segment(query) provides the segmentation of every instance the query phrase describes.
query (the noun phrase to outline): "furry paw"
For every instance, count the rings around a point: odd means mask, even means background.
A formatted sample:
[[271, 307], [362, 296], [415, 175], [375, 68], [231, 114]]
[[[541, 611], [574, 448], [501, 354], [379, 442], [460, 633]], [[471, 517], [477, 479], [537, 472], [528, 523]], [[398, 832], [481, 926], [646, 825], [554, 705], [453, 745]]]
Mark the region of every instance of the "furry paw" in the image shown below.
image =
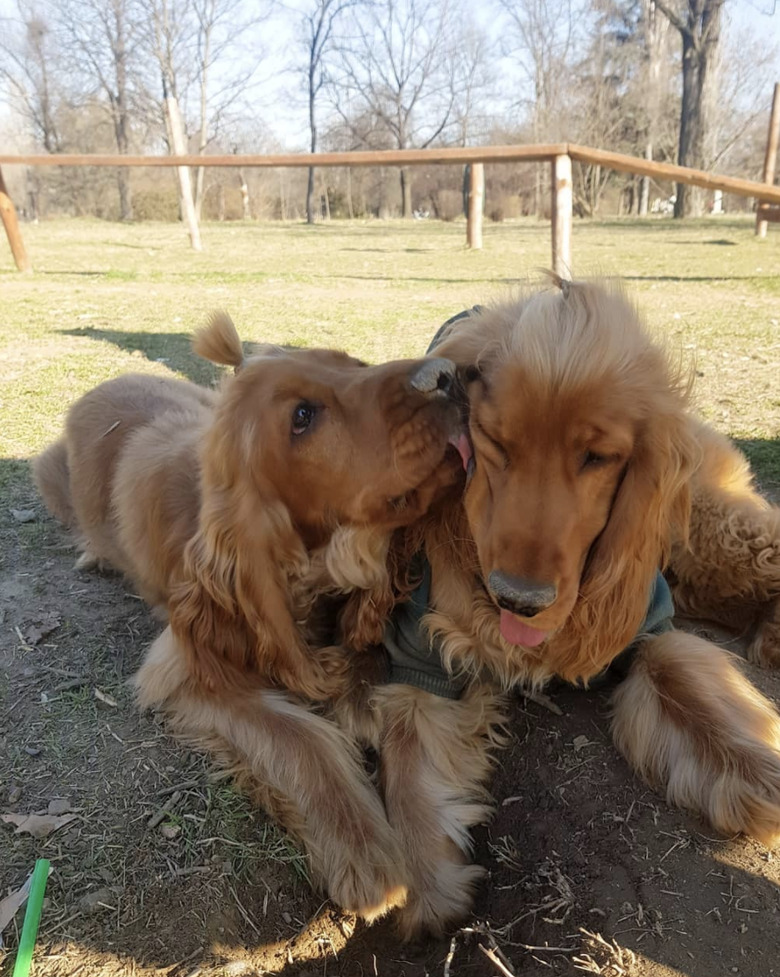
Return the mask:
[[613, 732], [618, 748], [645, 779], [664, 790], [669, 802], [704, 816], [716, 830], [728, 836], [742, 832], [770, 846], [780, 841], [780, 714], [738, 671], [727, 654], [695, 636], [674, 632], [646, 641], [626, 681], [618, 688], [614, 699]]
[[84, 571], [101, 570], [102, 568], [100, 559], [96, 554], [92, 552], [88, 545], [86, 545], [74, 564], [74, 569], [78, 571]]
[[478, 865], [449, 863], [442, 866], [430, 886], [412, 890], [404, 907], [398, 915], [398, 927], [401, 937], [408, 942], [426, 932], [438, 937], [468, 917], [471, 911], [476, 887], [487, 874], [487, 870]]
[[377, 853], [380, 863], [374, 862], [370, 852], [358, 858], [344, 851], [342, 860], [333, 867], [327, 886], [328, 894], [332, 901], [344, 910], [358, 915], [368, 922], [372, 922], [396, 907], [405, 904], [407, 897], [407, 888], [400, 869], [387, 861], [386, 853]]
[[747, 650], [748, 660], [757, 665], [767, 668], [780, 668], [780, 598], [776, 598], [770, 605], [769, 611], [758, 625], [755, 635]]
[[304, 666], [294, 669], [278, 669], [278, 679], [283, 688], [303, 696], [311, 701], [327, 701], [338, 697], [349, 688], [351, 673], [349, 658], [343, 648], [336, 646], [329, 646], [315, 650]]

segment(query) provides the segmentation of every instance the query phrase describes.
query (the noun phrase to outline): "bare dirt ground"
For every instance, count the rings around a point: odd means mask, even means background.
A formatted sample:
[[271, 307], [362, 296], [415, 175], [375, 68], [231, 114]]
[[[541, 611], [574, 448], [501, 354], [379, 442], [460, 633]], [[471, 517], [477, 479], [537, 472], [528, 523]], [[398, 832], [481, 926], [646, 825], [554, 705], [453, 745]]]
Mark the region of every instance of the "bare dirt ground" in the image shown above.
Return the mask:
[[[668, 805], [634, 777], [608, 740], [607, 690], [550, 689], [548, 703], [515, 699], [509, 747], [497, 759], [493, 789], [496, 817], [477, 833], [475, 857], [491, 873], [479, 892], [474, 916], [464, 931], [403, 946], [396, 938], [391, 918], [368, 929], [310, 891], [304, 858], [224, 781], [212, 779], [208, 762], [171, 739], [153, 715], [138, 715], [127, 683], [159, 625], [120, 578], [73, 571], [74, 554], [65, 532], [46, 514], [29, 481], [26, 459], [56, 434], [66, 407], [85, 388], [127, 368], [192, 374], [185, 334], [213, 306], [229, 303], [215, 292], [227, 292], [259, 339], [339, 341], [372, 359], [422, 349], [435, 324], [486, 294], [519, 229], [504, 230], [482, 257], [440, 249], [443, 231], [414, 228], [427, 237], [411, 248], [406, 238], [381, 238], [382, 253], [368, 253], [364, 241], [337, 251], [341, 262], [351, 247], [361, 264], [359, 288], [374, 291], [364, 334], [338, 333], [340, 319], [362, 323], [363, 296], [353, 292], [347, 265], [327, 274], [330, 299], [326, 303], [314, 286], [322, 270], [313, 249], [310, 266], [299, 257], [295, 275], [311, 274], [296, 291], [291, 280], [249, 282], [255, 294], [223, 271], [204, 287], [196, 277], [162, 282], [140, 246], [140, 229], [121, 229], [122, 241], [138, 234], [139, 258], [77, 242], [56, 225], [52, 235], [49, 279], [43, 270], [34, 285], [7, 280], [10, 313], [0, 331], [0, 815], [49, 814], [62, 825], [45, 839], [0, 821], [0, 900], [23, 883], [37, 857], [51, 859], [34, 973], [39, 977], [281, 974], [288, 977], [601, 974], [603, 977], [767, 977], [780, 973], [780, 855], [742, 838], [711, 838], [705, 825]], [[749, 229], [728, 228], [737, 243], [744, 281], [720, 257], [724, 247], [704, 226], [686, 243], [690, 229], [649, 229], [655, 247], [646, 250], [638, 231], [623, 239], [619, 227], [590, 230], [592, 250], [630, 247], [615, 271], [641, 279], [636, 286], [652, 321], [685, 346], [696, 346], [703, 413], [723, 429], [742, 438], [778, 499], [778, 335], [775, 314], [779, 264], [772, 250], [754, 251]], [[22, 913], [3, 931], [0, 974], [11, 974]], [[780, 704], [780, 676], [744, 666], [762, 690]], [[174, 309], [159, 308], [178, 289], [174, 301], [187, 308], [187, 290], [195, 290], [190, 318], [178, 325]], [[96, 270], [87, 288], [84, 270], [115, 260], [123, 275]], [[533, 231], [526, 268], [544, 264]], [[714, 278], [701, 278], [702, 263], [724, 262]], [[247, 268], [261, 243], [259, 234], [243, 257]], [[295, 322], [280, 319], [294, 293]], [[333, 295], [355, 304], [333, 312]], [[386, 283], [377, 261], [393, 262]], [[420, 279], [420, 260], [432, 262]]]
[[[3, 830], [2, 886], [22, 883], [37, 856], [53, 862], [38, 951], [43, 974], [162, 974], [185, 977], [197, 974], [380, 975], [496, 974], [500, 972], [479, 947], [499, 946], [517, 975], [587, 972], [608, 975], [768, 975], [780, 972], [780, 857], [745, 839], [719, 839], [639, 783], [616, 753], [607, 734], [607, 690], [588, 693], [553, 687], [549, 704], [516, 699], [509, 748], [499, 756], [493, 788], [498, 810], [490, 826], [478, 831], [476, 857], [491, 873], [478, 896], [474, 922], [454, 938], [403, 946], [396, 939], [391, 919], [368, 929], [312, 894], [304, 878], [305, 864], [258, 811], [250, 809], [226, 783], [212, 780], [207, 762], [170, 739], [153, 716], [138, 716], [126, 683], [159, 626], [118, 577], [75, 572], [67, 536], [42, 510], [30, 485], [22, 482], [10, 508], [35, 514], [35, 522], [18, 523], [8, 508], [0, 514], [4, 562], [0, 585], [4, 605], [0, 661], [6, 704], [0, 719], [0, 749], [4, 759], [0, 811], [21, 813], [59, 811], [76, 816], [43, 841]], [[754, 681], [780, 702], [780, 676], [749, 670]], [[6, 934], [11, 948], [17, 940], [12, 927]]]

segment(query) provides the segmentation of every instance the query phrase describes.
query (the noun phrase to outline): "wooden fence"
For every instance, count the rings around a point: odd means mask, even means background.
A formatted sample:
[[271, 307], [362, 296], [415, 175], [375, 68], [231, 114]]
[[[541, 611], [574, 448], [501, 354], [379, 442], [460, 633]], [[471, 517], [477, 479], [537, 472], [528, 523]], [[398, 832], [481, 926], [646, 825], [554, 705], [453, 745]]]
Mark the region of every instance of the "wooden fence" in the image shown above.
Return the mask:
[[[0, 164], [35, 166], [164, 167], [297, 167], [395, 167], [437, 164], [470, 164], [470, 197], [473, 205], [469, 207], [467, 238], [470, 247], [481, 247], [482, 200], [483, 164], [547, 162], [551, 165], [551, 212], [552, 268], [563, 276], [571, 274], [573, 208], [572, 161], [605, 167], [618, 171], [672, 181], [756, 199], [764, 213], [780, 207], [780, 188], [766, 183], [713, 174], [708, 172], [568, 143], [538, 145], [450, 148], [413, 150], [362, 151], [318, 154], [129, 156], [121, 155], [18, 155], [0, 154]], [[0, 170], [0, 211], [18, 269], [29, 268], [12, 203], [5, 192]], [[197, 239], [197, 225], [190, 224], [190, 236], [194, 246]]]

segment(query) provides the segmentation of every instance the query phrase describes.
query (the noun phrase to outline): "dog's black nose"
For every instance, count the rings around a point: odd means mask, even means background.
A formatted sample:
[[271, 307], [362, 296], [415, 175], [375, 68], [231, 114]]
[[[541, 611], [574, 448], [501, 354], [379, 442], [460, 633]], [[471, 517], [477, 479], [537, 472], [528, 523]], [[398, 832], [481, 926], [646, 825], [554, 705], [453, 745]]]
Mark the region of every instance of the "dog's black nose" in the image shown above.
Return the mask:
[[426, 360], [411, 373], [409, 381], [413, 389], [425, 394], [437, 394], [448, 395], [452, 389], [455, 379], [455, 364], [445, 358], [431, 358]]
[[558, 597], [556, 585], [542, 584], [518, 577], [498, 570], [490, 572], [488, 579], [488, 586], [499, 606], [519, 616], [531, 618], [552, 605]]

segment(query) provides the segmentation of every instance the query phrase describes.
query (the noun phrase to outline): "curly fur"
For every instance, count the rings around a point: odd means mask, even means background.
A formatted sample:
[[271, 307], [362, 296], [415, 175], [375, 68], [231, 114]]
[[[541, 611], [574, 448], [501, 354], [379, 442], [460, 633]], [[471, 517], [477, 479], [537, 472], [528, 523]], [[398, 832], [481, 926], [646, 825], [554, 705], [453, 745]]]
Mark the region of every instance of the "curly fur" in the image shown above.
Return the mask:
[[747, 459], [726, 437], [703, 425], [695, 425], [696, 436], [703, 449], [703, 460], [692, 480], [693, 502], [688, 545], [679, 542], [675, 545], [670, 565], [675, 603], [681, 613], [714, 621], [749, 634], [748, 658], [754, 663], [768, 667], [780, 667], [780, 508], [771, 505], [757, 493]]

